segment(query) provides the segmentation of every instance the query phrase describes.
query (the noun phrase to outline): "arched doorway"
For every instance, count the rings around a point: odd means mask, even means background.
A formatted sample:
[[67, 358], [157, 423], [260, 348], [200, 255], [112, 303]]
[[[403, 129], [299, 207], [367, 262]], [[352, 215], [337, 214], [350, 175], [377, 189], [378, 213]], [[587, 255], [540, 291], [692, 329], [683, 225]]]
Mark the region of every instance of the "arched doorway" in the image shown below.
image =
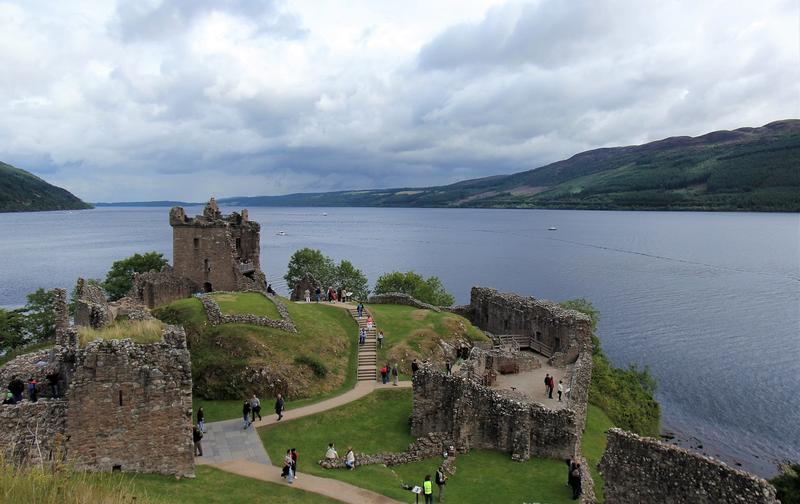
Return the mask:
[[203, 284], [203, 288], [204, 292], [208, 293], [213, 291], [212, 285], [210, 282], [206, 282]]

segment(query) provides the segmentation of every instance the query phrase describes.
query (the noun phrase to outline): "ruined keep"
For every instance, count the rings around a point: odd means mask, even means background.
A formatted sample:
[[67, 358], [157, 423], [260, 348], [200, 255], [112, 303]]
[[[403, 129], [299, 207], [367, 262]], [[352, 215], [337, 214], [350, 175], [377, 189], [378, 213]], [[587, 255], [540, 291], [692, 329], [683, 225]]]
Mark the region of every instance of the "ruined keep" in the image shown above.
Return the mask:
[[248, 220], [247, 209], [240, 213], [234, 212], [229, 215], [223, 215], [212, 197], [201, 214], [193, 218], [188, 217], [182, 207], [173, 207], [170, 211], [169, 220], [173, 230], [173, 267], [175, 275], [187, 279], [204, 292], [219, 291], [227, 291], [266, 290], [266, 278], [260, 268], [260, 225], [256, 222]]
[[655, 504], [715, 504], [719, 503], [764, 504], [779, 504], [774, 487], [764, 480], [745, 472], [730, 467], [718, 461], [654, 439], [642, 437], [614, 428], [607, 432], [608, 444], [598, 467], [605, 481], [605, 501], [614, 504], [637, 504], [645, 502]]
[[[539, 457], [563, 459], [578, 456], [584, 427], [592, 367], [591, 321], [586, 315], [562, 308], [552, 303], [480, 287], [473, 287], [470, 305], [449, 309], [468, 318], [475, 325], [493, 336], [495, 348], [489, 351], [474, 349], [460, 369], [449, 376], [424, 365], [413, 377], [412, 434], [419, 437], [435, 431], [453, 439], [459, 449], [486, 448], [509, 452], [516, 461]], [[556, 368], [569, 378], [566, 386], [570, 391], [561, 409], [550, 408], [513, 389], [508, 390], [491, 387], [494, 375], [501, 373], [519, 373], [534, 370], [543, 364]], [[520, 351], [529, 348], [537, 353]]]
[[[17, 404], [0, 406], [0, 448], [20, 463], [35, 463], [59, 460], [85, 470], [145, 472], [184, 476], [194, 476], [191, 406], [192, 391], [191, 364], [184, 331], [179, 326], [164, 326], [162, 342], [138, 345], [130, 340], [97, 340], [80, 349], [76, 329], [68, 324], [65, 291], [59, 288], [56, 292], [57, 335], [55, 348], [19, 356], [0, 368], [0, 381], [6, 383], [15, 375], [25, 379], [33, 375], [40, 383], [40, 398], [38, 402], [23, 401]], [[47, 377], [57, 375], [59, 394], [54, 398]]]
[[131, 296], [149, 308], [154, 308], [176, 300], [190, 297], [200, 289], [192, 281], [176, 274], [171, 266], [167, 265], [159, 272], [133, 273]]

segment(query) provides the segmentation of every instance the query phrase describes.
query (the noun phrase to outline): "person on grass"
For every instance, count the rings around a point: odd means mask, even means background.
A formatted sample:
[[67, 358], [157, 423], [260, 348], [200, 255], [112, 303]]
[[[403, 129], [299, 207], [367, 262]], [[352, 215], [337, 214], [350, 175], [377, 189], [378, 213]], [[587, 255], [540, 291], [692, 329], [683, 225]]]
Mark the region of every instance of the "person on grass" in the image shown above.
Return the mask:
[[438, 488], [438, 502], [444, 502], [444, 490], [447, 478], [444, 470], [441, 465], [437, 470], [435, 476], [435, 482]]
[[345, 458], [345, 465], [348, 470], [353, 470], [355, 466], [355, 457], [353, 451], [351, 447], [348, 447], [348, 449]]
[[328, 460], [335, 460], [339, 457], [332, 441], [328, 446], [327, 450], [325, 454], [325, 458]]
[[426, 475], [423, 484], [424, 504], [433, 504], [433, 488], [431, 479], [431, 475]]

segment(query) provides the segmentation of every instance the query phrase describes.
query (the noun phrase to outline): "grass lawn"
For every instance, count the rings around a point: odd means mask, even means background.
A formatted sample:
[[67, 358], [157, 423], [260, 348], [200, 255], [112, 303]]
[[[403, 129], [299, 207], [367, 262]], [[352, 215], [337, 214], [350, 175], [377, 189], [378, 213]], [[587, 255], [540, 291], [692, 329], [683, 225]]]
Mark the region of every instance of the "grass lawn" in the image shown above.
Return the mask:
[[88, 327], [78, 327], [80, 345], [84, 347], [90, 342], [98, 340], [113, 340], [130, 339], [136, 343], [144, 344], [147, 343], [155, 343], [162, 340], [162, 335], [163, 323], [158, 320], [133, 321], [123, 320], [101, 328], [95, 329]]
[[222, 313], [227, 315], [242, 314], [251, 314], [272, 319], [280, 320], [281, 318], [276, 306], [272, 301], [260, 293], [250, 292], [244, 292], [240, 293], [224, 293], [210, 294], [216, 300]]
[[378, 329], [383, 331], [385, 336], [383, 348], [379, 349], [377, 366], [380, 367], [387, 362], [397, 362], [404, 378], [410, 371], [410, 363], [413, 358], [426, 358], [437, 349], [439, 340], [449, 341], [459, 337], [472, 341], [488, 340], [485, 334], [463, 317], [450, 313], [420, 309], [403, 305], [369, 305], [368, 309], [373, 314]]
[[587, 415], [586, 428], [583, 436], [581, 449], [589, 465], [593, 480], [595, 484], [595, 493], [597, 498], [601, 503], [604, 499], [603, 490], [603, 481], [597, 469], [597, 465], [606, 447], [606, 431], [614, 426], [612, 422], [601, 408], [595, 405], [589, 404]]
[[266, 502], [273, 504], [334, 504], [338, 501], [316, 494], [232, 474], [204, 466], [196, 466], [196, 479], [178, 479], [171, 477], [153, 475], [101, 474], [86, 476], [90, 480], [102, 485], [114, 488], [124, 487], [126, 493], [135, 495], [138, 499], [124, 502], [139, 502], [197, 504], [248, 504]]
[[[339, 408], [308, 417], [259, 429], [259, 433], [273, 461], [280, 461], [287, 448], [296, 447], [300, 455], [299, 472], [338, 479], [404, 501], [412, 502], [412, 495], [400, 487], [401, 483], [420, 484], [427, 473], [433, 475], [439, 463], [439, 459], [430, 459], [406, 465], [389, 468], [375, 465], [359, 467], [354, 471], [321, 469], [316, 462], [323, 457], [328, 443], [334, 441], [341, 456], [350, 445], [356, 452], [373, 453], [384, 451], [404, 451], [413, 439], [410, 435], [408, 420], [411, 410], [411, 391], [386, 389], [377, 391], [359, 400]], [[523, 463], [513, 462], [508, 454], [491, 451], [479, 450], [457, 457], [457, 474], [448, 480], [447, 495], [448, 501], [467, 504], [488, 502], [507, 503], [539, 502], [553, 504], [570, 502], [571, 492], [565, 485], [566, 472], [562, 461], [536, 459]]]

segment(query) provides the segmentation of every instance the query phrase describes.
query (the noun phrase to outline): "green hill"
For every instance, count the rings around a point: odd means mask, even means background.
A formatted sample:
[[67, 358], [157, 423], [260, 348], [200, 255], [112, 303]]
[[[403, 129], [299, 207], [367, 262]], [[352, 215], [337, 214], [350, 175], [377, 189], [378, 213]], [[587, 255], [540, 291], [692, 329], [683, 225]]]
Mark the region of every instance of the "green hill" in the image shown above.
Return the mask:
[[279, 196], [219, 199], [224, 204], [252, 206], [355, 206], [610, 209], [691, 210], [800, 211], [800, 120], [782, 120], [757, 128], [742, 128], [731, 131], [718, 131], [697, 137], [673, 137], [641, 145], [590, 150], [539, 168], [510, 175], [481, 178], [438, 187], [310, 193]]
[[66, 190], [52, 185], [28, 172], [5, 163], [0, 162], [0, 212], [16, 212], [62, 210], [74, 210], [92, 208], [81, 200]]

